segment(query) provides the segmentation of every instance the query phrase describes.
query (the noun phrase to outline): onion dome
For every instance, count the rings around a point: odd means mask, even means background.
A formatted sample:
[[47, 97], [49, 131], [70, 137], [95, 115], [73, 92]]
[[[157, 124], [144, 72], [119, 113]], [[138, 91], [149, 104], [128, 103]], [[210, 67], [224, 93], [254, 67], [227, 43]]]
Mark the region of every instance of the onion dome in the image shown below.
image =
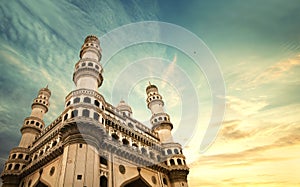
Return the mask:
[[147, 93], [151, 91], [158, 91], [158, 88], [154, 85], [149, 82], [149, 84], [146, 89], [146, 91]]
[[131, 113], [132, 115], [132, 110], [130, 106], [126, 103], [125, 102], [124, 100], [121, 100], [119, 104], [117, 105], [117, 109], [121, 112], [125, 113], [126, 115], [130, 116]]

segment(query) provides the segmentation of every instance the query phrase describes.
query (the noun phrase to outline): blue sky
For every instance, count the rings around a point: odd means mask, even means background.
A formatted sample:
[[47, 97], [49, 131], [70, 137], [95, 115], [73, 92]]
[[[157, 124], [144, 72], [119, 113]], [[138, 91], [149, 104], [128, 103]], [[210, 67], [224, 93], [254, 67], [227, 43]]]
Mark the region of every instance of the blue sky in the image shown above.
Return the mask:
[[[135, 117], [146, 123], [150, 116], [145, 101], [145, 89], [149, 80], [158, 85], [166, 103], [166, 110], [170, 115], [175, 127], [176, 140], [184, 144], [188, 162], [191, 168], [189, 182], [191, 186], [297, 186], [300, 182], [291, 171], [300, 173], [299, 161], [300, 131], [299, 121], [300, 99], [299, 93], [300, 53], [300, 3], [296, 0], [264, 0], [240, 1], [236, 0], [192, 1], [116, 1], [44, 1], [37, 2], [29, 1], [3, 1], [0, 5], [0, 112], [0, 162], [4, 163], [11, 148], [17, 146], [21, 135], [19, 131], [24, 118], [30, 114], [31, 103], [40, 88], [48, 84], [52, 91], [51, 108], [45, 118], [47, 125], [63, 111], [64, 97], [75, 87], [72, 81], [73, 68], [79, 57], [79, 51], [85, 37], [91, 33], [101, 37], [113, 30], [127, 24], [143, 21], [160, 21], [174, 24], [184, 28], [193, 33], [205, 43], [215, 57], [221, 69], [226, 88], [226, 107], [225, 116], [220, 130], [213, 144], [204, 153], [195, 148], [204, 135], [211, 114], [212, 102], [210, 86], [203, 71], [194, 64], [193, 60], [179, 49], [159, 43], [143, 43], [134, 45], [122, 50], [112, 57], [104, 67], [104, 84], [99, 90], [109, 102], [116, 105], [122, 97], [132, 106]], [[122, 88], [118, 85], [118, 81], [129, 79], [132, 84]], [[193, 134], [178, 133], [183, 128], [195, 128]], [[192, 126], [186, 126], [185, 119], [197, 116]], [[102, 46], [104, 55], [110, 44], [105, 42]], [[154, 37], [159, 37], [159, 29], [152, 28]], [[183, 111], [187, 111], [190, 115], [182, 116]], [[132, 72], [141, 73], [136, 75]]]

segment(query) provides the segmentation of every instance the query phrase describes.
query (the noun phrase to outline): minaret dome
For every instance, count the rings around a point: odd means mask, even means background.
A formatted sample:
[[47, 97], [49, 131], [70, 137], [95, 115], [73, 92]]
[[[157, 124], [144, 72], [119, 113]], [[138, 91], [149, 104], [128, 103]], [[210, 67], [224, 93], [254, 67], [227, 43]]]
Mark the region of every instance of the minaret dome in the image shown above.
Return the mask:
[[124, 103], [126, 102], [122, 99], [118, 105], [117, 104], [117, 109], [124, 114], [131, 117], [132, 113], [132, 110], [130, 106], [126, 103]]
[[80, 58], [93, 58], [98, 60], [96, 61], [100, 61], [102, 56], [101, 52], [100, 43], [99, 39], [95, 36], [94, 35], [90, 35], [85, 38], [84, 43], [81, 48], [80, 54]]

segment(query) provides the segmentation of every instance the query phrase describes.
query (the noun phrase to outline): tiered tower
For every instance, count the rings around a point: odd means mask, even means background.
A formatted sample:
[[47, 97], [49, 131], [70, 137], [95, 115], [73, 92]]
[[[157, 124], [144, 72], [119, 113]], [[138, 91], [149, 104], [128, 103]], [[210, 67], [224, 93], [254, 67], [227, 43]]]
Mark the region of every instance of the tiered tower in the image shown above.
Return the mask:
[[66, 172], [61, 174], [60, 183], [63, 186], [99, 186], [99, 178], [98, 174], [99, 160], [99, 151], [101, 140], [103, 137], [103, 129], [100, 129], [99, 122], [104, 123], [102, 116], [104, 108], [104, 100], [99, 97], [98, 89], [101, 85], [103, 81], [102, 72], [102, 67], [100, 63], [101, 57], [101, 53], [100, 42], [96, 36], [91, 35], [86, 38], [80, 52], [80, 60], [75, 64], [75, 68], [73, 76], [73, 80], [77, 88], [66, 97], [65, 106], [65, 110], [63, 113], [63, 127], [60, 132], [62, 135], [62, 141], [64, 145], [63, 159], [72, 160], [72, 162], [67, 162], [61, 169]]
[[29, 156], [29, 149], [36, 138], [41, 132], [45, 126], [43, 119], [45, 113], [47, 113], [50, 104], [49, 99], [51, 95], [51, 91], [48, 89], [48, 85], [44, 88], [40, 89], [36, 98], [34, 99], [31, 107], [32, 111], [29, 117], [25, 118], [23, 125], [21, 129], [22, 136], [18, 147], [13, 148], [10, 152], [9, 158], [6, 163], [2, 176], [4, 185], [2, 186], [12, 186], [16, 185], [18, 186], [20, 179], [21, 170], [24, 169], [31, 160]]
[[155, 85], [152, 85], [149, 81], [149, 85], [146, 89], [147, 97], [147, 105], [150, 110], [151, 110], [152, 114], [150, 121], [153, 126], [152, 129], [159, 134], [160, 141], [163, 143], [168, 143], [173, 142], [173, 138], [171, 132], [173, 128], [173, 126], [171, 122], [170, 123], [170, 118], [168, 114], [164, 112], [164, 103], [162, 99], [162, 96], [159, 94], [158, 89]]
[[161, 143], [164, 148], [163, 155], [166, 155], [166, 159], [165, 164], [169, 166], [170, 170], [168, 174], [169, 175], [169, 179], [173, 187], [179, 187], [188, 186], [187, 181], [187, 176], [189, 172], [189, 168], [186, 166], [185, 157], [182, 152], [181, 144], [174, 143], [173, 138], [171, 133], [173, 126], [170, 120], [170, 116], [165, 112], [164, 107], [164, 103], [160, 94], [159, 94], [157, 86], [154, 85], [149, 82], [149, 86], [146, 88], [147, 98], [147, 106], [151, 111], [152, 115], [150, 119], [151, 124], [153, 125], [152, 128], [153, 131], [158, 133]]
[[102, 67], [100, 63], [101, 58], [102, 56], [101, 52], [100, 43], [97, 37], [92, 35], [86, 38], [83, 45], [82, 45], [80, 53], [80, 58], [79, 62], [75, 65], [75, 70], [73, 76], [73, 80], [78, 89], [88, 89], [96, 91], [101, 86], [103, 81], [102, 72]]
[[48, 109], [50, 105], [49, 101], [50, 95], [51, 97], [51, 92], [48, 88], [48, 85], [44, 88], [40, 89], [36, 98], [34, 99], [31, 107], [32, 109], [31, 115], [27, 118], [24, 121], [23, 127], [21, 128], [22, 136], [19, 146], [20, 147], [28, 148], [32, 143], [37, 135], [40, 134], [41, 131], [45, 126], [43, 119], [44, 118], [44, 114], [48, 112]]

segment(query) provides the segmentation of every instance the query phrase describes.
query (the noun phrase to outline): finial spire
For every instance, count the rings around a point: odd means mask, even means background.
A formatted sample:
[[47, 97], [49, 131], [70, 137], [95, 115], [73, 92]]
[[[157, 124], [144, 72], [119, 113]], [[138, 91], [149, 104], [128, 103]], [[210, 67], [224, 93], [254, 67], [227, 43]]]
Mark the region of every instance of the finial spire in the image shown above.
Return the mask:
[[48, 83], [45, 88], [49, 89], [48, 88]]
[[151, 86], [151, 82], [149, 80], [149, 86]]

